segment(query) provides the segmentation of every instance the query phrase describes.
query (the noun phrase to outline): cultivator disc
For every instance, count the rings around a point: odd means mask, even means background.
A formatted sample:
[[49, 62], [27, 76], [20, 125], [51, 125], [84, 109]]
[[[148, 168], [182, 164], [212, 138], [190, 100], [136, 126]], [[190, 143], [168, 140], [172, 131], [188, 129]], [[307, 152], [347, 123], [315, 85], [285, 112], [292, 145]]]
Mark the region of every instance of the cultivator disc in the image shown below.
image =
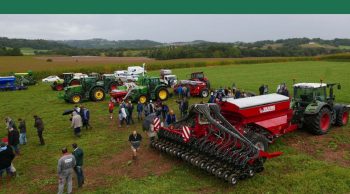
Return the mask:
[[230, 124], [224, 119], [220, 113], [219, 107], [215, 104], [200, 104], [192, 106], [189, 115], [185, 118], [177, 122], [172, 126], [168, 128], [160, 127], [158, 131], [158, 140], [152, 141], [151, 146], [158, 150], [188, 162], [197, 167], [227, 181], [232, 184], [236, 184], [238, 180], [254, 176], [254, 174], [263, 171], [263, 158], [259, 155], [260, 151], [247, 139], [242, 135]]

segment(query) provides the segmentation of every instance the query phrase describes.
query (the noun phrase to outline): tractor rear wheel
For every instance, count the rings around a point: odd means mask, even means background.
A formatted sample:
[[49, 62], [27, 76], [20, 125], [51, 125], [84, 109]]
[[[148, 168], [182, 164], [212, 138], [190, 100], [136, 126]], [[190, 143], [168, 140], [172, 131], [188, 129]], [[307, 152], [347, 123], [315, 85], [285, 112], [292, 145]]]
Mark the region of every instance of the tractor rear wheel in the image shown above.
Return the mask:
[[250, 141], [252, 143], [260, 150], [265, 151], [267, 151], [268, 147], [268, 141], [265, 136], [264, 136], [261, 134], [253, 132], [249, 132], [247, 135], [247, 137]]
[[90, 96], [91, 100], [96, 101], [103, 101], [105, 97], [105, 92], [102, 88], [98, 87], [96, 88], [94, 88], [90, 94]]
[[336, 119], [336, 125], [339, 126], [343, 126], [347, 124], [349, 119], [349, 111], [348, 111], [344, 108], [342, 108], [338, 113]]
[[63, 84], [58, 84], [55, 86], [55, 90], [58, 91], [62, 91], [64, 89]]
[[168, 99], [169, 95], [169, 93], [167, 89], [165, 88], [159, 88], [156, 93], [157, 97], [157, 99], [161, 99], [159, 100], [164, 101]]
[[76, 85], [80, 85], [80, 81], [78, 79], [74, 79], [70, 81], [69, 85], [72, 86]]
[[70, 102], [76, 104], [80, 103], [82, 99], [82, 96], [80, 94], [77, 93], [73, 94], [70, 98]]
[[200, 96], [203, 98], [205, 98], [209, 96], [209, 92], [208, 89], [202, 89], [200, 93]]
[[147, 102], [148, 101], [147, 96], [143, 95], [140, 95], [138, 101], [139, 101], [143, 104]]
[[318, 135], [322, 135], [327, 133], [331, 125], [331, 114], [329, 109], [325, 107], [321, 109], [318, 114], [316, 114], [308, 118], [307, 123], [306, 123], [310, 131], [314, 134]]

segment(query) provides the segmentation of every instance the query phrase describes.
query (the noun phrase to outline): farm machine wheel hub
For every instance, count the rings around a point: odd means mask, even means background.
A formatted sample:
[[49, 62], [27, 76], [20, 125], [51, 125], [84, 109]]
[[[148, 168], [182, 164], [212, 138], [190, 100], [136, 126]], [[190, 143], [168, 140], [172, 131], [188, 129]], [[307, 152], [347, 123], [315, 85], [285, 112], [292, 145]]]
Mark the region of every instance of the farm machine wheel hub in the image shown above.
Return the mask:
[[95, 98], [98, 100], [102, 99], [104, 95], [102, 91], [100, 90], [98, 90], [95, 94]]
[[147, 99], [146, 96], [140, 96], [139, 100], [142, 104], [146, 102]]
[[259, 150], [266, 151], [263, 143], [261, 142], [256, 142], [255, 145]]
[[164, 90], [160, 90], [159, 92], [159, 96], [160, 100], [165, 100], [167, 97], [167, 92]]
[[79, 103], [81, 99], [79, 95], [75, 95], [75, 97], [74, 95], [72, 99], [74, 103]]
[[321, 118], [320, 126], [323, 131], [327, 131], [329, 127], [330, 123], [330, 115], [325, 113], [324, 113]]

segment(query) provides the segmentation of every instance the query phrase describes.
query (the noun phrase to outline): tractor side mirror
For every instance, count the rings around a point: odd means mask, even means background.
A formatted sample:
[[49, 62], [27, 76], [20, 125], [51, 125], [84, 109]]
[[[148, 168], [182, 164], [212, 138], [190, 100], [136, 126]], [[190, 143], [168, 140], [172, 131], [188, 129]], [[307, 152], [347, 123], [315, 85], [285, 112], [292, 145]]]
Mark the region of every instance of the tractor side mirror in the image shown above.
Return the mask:
[[338, 91], [339, 89], [340, 91], [341, 87], [340, 83], [337, 87]]

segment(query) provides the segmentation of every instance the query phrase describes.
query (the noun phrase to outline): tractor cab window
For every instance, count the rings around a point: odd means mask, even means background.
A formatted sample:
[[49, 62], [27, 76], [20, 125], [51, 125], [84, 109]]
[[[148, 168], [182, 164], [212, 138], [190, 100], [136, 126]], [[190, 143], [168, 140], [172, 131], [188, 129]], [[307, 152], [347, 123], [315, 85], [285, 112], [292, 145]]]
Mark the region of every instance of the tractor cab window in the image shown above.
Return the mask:
[[198, 74], [192, 74], [192, 78], [203, 79], [204, 77], [204, 75], [200, 73]]
[[311, 102], [316, 99], [316, 100], [321, 101], [325, 101], [326, 99], [326, 89], [325, 87], [321, 87], [319, 88], [295, 88], [294, 95], [295, 99], [304, 102]]
[[199, 114], [198, 117], [198, 121], [200, 125], [204, 125], [209, 124], [209, 122], [206, 117], [202, 114]]

